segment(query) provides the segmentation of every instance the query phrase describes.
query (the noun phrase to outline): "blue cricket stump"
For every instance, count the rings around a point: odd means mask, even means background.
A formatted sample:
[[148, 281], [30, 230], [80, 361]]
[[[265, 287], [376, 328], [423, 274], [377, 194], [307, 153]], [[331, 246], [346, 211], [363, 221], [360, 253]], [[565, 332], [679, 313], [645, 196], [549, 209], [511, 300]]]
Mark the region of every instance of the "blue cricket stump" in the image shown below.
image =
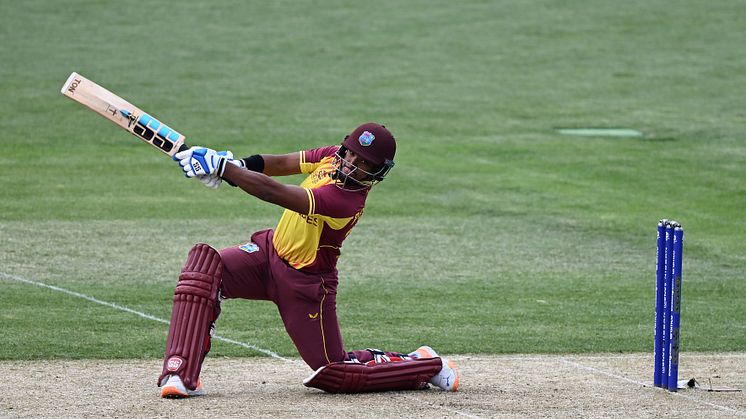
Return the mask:
[[664, 299], [664, 280], [665, 258], [665, 226], [668, 220], [663, 219], [658, 222], [657, 243], [656, 283], [656, 300], [655, 323], [654, 363], [654, 384], [657, 388], [662, 386], [662, 379], [663, 373], [662, 364], [663, 329], [664, 315], [663, 309]]
[[672, 289], [671, 289], [673, 269], [673, 226], [671, 220], [666, 224], [665, 233], [665, 258], [664, 281], [664, 303], [663, 307], [664, 315], [663, 329], [662, 362], [663, 362], [662, 369], [663, 373], [662, 378], [662, 388], [668, 388], [669, 381], [668, 376], [670, 365], [670, 329]]
[[678, 367], [680, 344], [680, 315], [683, 239], [683, 230], [680, 224], [675, 221], [663, 219], [658, 224], [656, 268], [656, 301], [655, 324], [654, 359], [654, 374], [653, 381], [655, 386], [665, 388], [671, 391], [677, 391], [678, 379]]
[[672, 287], [670, 335], [669, 339], [670, 343], [670, 355], [668, 381], [668, 389], [671, 391], [677, 391], [678, 387], [678, 369], [680, 345], [680, 310], [681, 296], [682, 274], [683, 238], [683, 230], [680, 224], [674, 224], [673, 261]]

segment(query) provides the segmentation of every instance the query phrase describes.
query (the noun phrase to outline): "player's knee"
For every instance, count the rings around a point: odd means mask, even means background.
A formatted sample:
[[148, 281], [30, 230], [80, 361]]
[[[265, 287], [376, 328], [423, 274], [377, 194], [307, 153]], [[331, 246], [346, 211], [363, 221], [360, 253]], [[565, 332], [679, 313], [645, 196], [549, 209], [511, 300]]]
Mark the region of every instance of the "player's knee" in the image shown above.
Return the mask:
[[304, 350], [300, 347], [298, 347], [300, 355], [304, 361], [311, 369], [315, 370], [332, 363], [343, 362], [349, 360], [345, 351], [332, 351], [328, 350], [320, 352], [312, 351]]
[[338, 361], [328, 360], [323, 356], [307, 357], [309, 356], [303, 357], [307, 365], [312, 369], [315, 370], [330, 363], [336, 362]]
[[175, 292], [176, 297], [180, 295], [204, 298], [214, 303], [218, 297], [218, 293], [222, 276], [223, 266], [219, 252], [207, 244], [201, 243], [194, 245], [188, 255], [187, 260], [179, 276], [179, 280]]

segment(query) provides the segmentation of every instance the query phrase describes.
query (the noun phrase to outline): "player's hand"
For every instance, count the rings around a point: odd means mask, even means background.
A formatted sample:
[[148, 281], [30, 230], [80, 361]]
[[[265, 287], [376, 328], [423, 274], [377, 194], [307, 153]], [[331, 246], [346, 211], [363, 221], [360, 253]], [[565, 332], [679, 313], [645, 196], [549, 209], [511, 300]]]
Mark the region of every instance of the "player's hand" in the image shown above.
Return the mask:
[[186, 177], [195, 177], [200, 176], [215, 175], [219, 177], [223, 174], [226, 162], [232, 159], [232, 153], [229, 160], [228, 155], [221, 155], [216, 151], [209, 148], [201, 147], [192, 147], [187, 150], [174, 154], [174, 159], [178, 161]]
[[[222, 180], [218, 175], [213, 173], [208, 175], [198, 176], [197, 177], [198, 180], [207, 187], [212, 189], [216, 189], [220, 187]], [[240, 160], [234, 160], [232, 151], [218, 151], [217, 154], [223, 156], [227, 159], [227, 162], [242, 168], [245, 167], [244, 161]]]
[[222, 182], [222, 179], [216, 175], [211, 175], [197, 176], [197, 179], [204, 185], [209, 188], [214, 189], [219, 188]]

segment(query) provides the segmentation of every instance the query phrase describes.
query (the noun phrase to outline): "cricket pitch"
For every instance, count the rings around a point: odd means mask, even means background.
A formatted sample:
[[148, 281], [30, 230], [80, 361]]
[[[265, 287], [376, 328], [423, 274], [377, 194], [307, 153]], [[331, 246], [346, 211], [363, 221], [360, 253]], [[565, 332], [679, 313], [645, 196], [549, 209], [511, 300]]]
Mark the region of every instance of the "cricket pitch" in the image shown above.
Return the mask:
[[303, 387], [302, 380], [312, 372], [299, 361], [264, 358], [207, 358], [202, 376], [207, 395], [185, 400], [159, 399], [156, 381], [161, 366], [158, 360], [6, 361], [0, 363], [5, 385], [0, 397], [0, 417], [99, 417], [106, 416], [149, 417], [215, 417], [238, 416], [265, 417], [621, 417], [724, 417], [746, 416], [746, 399], [743, 392], [715, 392], [708, 389], [746, 389], [746, 353], [695, 354], [682, 353], [680, 379], [695, 378], [701, 386], [674, 393], [651, 387], [653, 354], [547, 355], [453, 356], [462, 372], [461, 390], [456, 393], [446, 393], [436, 389], [417, 391], [354, 395], [334, 395]]

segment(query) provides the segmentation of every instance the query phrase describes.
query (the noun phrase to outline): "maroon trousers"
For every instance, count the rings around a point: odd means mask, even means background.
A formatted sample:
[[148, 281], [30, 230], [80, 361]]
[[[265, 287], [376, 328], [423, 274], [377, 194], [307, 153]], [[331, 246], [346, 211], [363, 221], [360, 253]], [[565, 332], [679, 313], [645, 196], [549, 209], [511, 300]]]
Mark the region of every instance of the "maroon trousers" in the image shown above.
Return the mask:
[[[252, 234], [251, 243], [223, 249], [219, 252], [224, 265], [221, 290], [222, 296], [228, 299], [235, 298], [273, 301], [277, 306], [286, 330], [304, 361], [314, 370], [333, 362], [338, 362], [350, 359], [350, 354], [345, 352], [336, 314], [336, 295], [338, 280], [336, 271], [325, 274], [308, 274], [294, 269], [278, 256], [272, 244], [273, 230], [264, 230]], [[374, 358], [369, 351], [355, 351], [351, 353], [361, 362], [369, 361]], [[397, 355], [392, 352], [386, 355]]]

